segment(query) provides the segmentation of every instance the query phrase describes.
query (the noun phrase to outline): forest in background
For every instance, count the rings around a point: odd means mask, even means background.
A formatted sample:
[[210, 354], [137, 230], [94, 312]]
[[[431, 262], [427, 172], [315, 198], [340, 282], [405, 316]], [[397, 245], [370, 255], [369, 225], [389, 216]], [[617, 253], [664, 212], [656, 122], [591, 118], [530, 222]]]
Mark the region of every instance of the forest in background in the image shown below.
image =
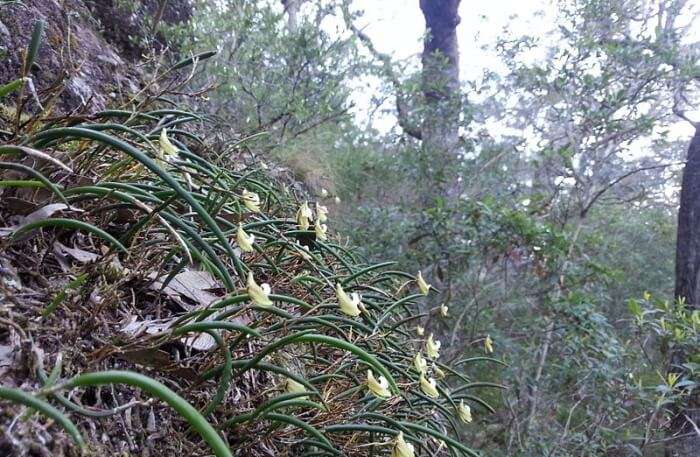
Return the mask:
[[[452, 358], [478, 351], [488, 334], [510, 367], [490, 375], [511, 387], [498, 395], [499, 414], [485, 417], [470, 437], [483, 449], [499, 449], [506, 455], [602, 454], [613, 449], [643, 449], [664, 439], [664, 422], [663, 406], [673, 394], [666, 384], [666, 360], [659, 348], [665, 330], [658, 327], [664, 303], [673, 303], [676, 222], [680, 176], [690, 138], [673, 136], [671, 130], [697, 106], [698, 43], [686, 40], [696, 25], [691, 2], [584, 1], [555, 2], [558, 13], [554, 34], [543, 38], [505, 35], [492, 47], [510, 71], [505, 77], [491, 72], [475, 82], [456, 79], [459, 46], [447, 43], [454, 55], [443, 52], [439, 75], [424, 76], [426, 62], [393, 62], [357, 28], [360, 13], [344, 2], [289, 2], [285, 19], [276, 1], [221, 10], [204, 2], [193, 20], [196, 39], [220, 46], [225, 60], [211, 70], [220, 82], [220, 114], [233, 112], [237, 131], [269, 133], [259, 143], [320, 193], [323, 188], [340, 197], [339, 231], [373, 260], [398, 259], [408, 271], [420, 270], [442, 293], [424, 307], [427, 327], [441, 335]], [[372, 75], [384, 80], [384, 93], [372, 94], [377, 109], [393, 110], [397, 126], [384, 135], [356, 121], [346, 112], [353, 80]], [[434, 2], [446, 17], [425, 22], [441, 31], [425, 43], [455, 41], [459, 2]], [[544, 49], [547, 60], [533, 63], [528, 57], [532, 49]], [[448, 144], [426, 145], [426, 131]], [[445, 303], [450, 318], [442, 318], [436, 310]], [[341, 21], [340, 32], [326, 26]], [[288, 33], [279, 33], [285, 20]]]
[[[199, 178], [237, 194], [240, 181], [250, 173], [261, 185], [253, 188], [266, 202], [297, 222], [300, 229], [325, 238], [326, 226], [302, 224], [306, 200], [328, 210], [328, 227], [338, 251], [328, 250], [327, 267], [289, 266], [272, 241], [281, 232], [257, 219], [245, 228], [269, 243], [257, 253], [231, 256], [222, 268], [211, 259], [229, 251], [215, 246], [195, 262], [208, 271], [260, 269], [274, 291], [290, 283], [285, 295], [324, 303], [334, 291], [313, 288], [315, 274], [331, 285], [351, 258], [362, 266], [341, 281], [349, 285], [366, 266], [396, 260], [391, 269], [420, 274], [433, 290], [402, 314], [384, 316], [382, 300], [368, 311], [375, 330], [364, 342], [383, 364], [394, 349], [380, 348], [372, 337], [385, 321], [406, 325], [396, 344], [432, 334], [441, 342], [440, 360], [453, 369], [442, 383], [471, 407], [469, 419], [452, 426], [460, 442], [484, 456], [693, 456], [699, 451], [700, 312], [695, 298], [696, 200], [692, 151], [700, 153], [697, 129], [700, 75], [697, 6], [686, 0], [556, 0], [556, 22], [547, 35], [515, 36], [505, 30], [489, 48], [508, 71], [486, 71], [477, 81], [460, 77], [457, 28], [470, 7], [459, 0], [415, 0], [405, 4], [424, 16], [427, 28], [422, 55], [404, 62], [382, 52], [362, 28], [363, 12], [350, 0], [109, 1], [111, 16], [102, 4], [85, 0], [81, 15], [116, 48], [121, 67], [133, 68], [143, 82], [91, 107], [97, 97], [82, 97], [80, 110], [46, 88], [22, 85], [21, 94], [32, 116], [20, 122], [20, 108], [2, 99], [7, 144], [54, 148], [58, 134], [41, 134], [44, 128], [71, 128], [114, 106], [154, 117], [140, 137], [124, 128], [142, 125], [128, 121], [114, 132], [130, 136], [130, 145], [157, 141], [166, 124], [178, 136], [177, 149], [205, 156], [214, 169], [199, 162], [176, 180], [210, 211], [222, 211], [216, 222], [233, 234], [241, 217], [241, 204], [204, 193]], [[163, 216], [185, 239], [198, 229], [209, 242], [218, 232], [195, 217], [196, 207], [189, 201], [172, 213], [192, 222], [181, 226]], [[355, 437], [342, 443], [345, 454], [409, 456], [396, 446], [371, 446], [381, 433], [375, 428], [361, 447]], [[447, 434], [443, 406], [427, 403], [415, 422]], [[175, 199], [148, 180], [157, 201], [123, 185], [114, 187], [155, 207], [167, 207]], [[169, 65], [208, 50], [217, 52], [189, 63], [175, 83], [166, 84]], [[365, 90], [364, 81], [379, 82], [368, 106], [354, 106], [353, 92]], [[416, 455], [454, 455], [462, 449], [433, 443], [417, 449]], [[117, 175], [113, 157], [101, 159], [96, 187]], [[192, 121], [206, 153], [187, 144], [198, 142], [179, 128], [178, 116]], [[685, 221], [676, 247], [682, 174], [685, 167]], [[355, 287], [371, 304], [385, 278]], [[323, 455], [324, 450], [304, 441], [288, 455]], [[183, 108], [210, 116], [212, 127], [201, 127], [193, 116], [169, 111]], [[52, 291], [78, 289], [74, 270]], [[62, 112], [48, 117], [36, 108], [37, 98]], [[118, 161], [135, 187], [145, 176]], [[303, 411], [300, 417], [319, 429], [328, 423]], [[89, 152], [94, 147], [67, 142], [63, 151]], [[388, 409], [403, 421], [414, 417], [393, 403]], [[172, 252], [162, 265], [186, 263], [187, 257]], [[11, 9], [24, 2], [2, 2], [0, 22]], [[376, 129], [375, 116], [391, 120], [391, 128]], [[220, 412], [233, 393], [217, 393]], [[367, 424], [388, 426], [384, 418], [366, 416]], [[130, 234], [136, 241], [146, 222], [140, 220]], [[483, 357], [496, 360], [482, 365], [460, 362]], [[360, 412], [379, 407], [356, 399]], [[164, 96], [179, 105], [158, 106]], [[79, 166], [87, 174], [96, 158]], [[420, 31], [400, 30], [415, 40]], [[365, 376], [342, 372], [346, 380]], [[389, 303], [406, 290], [400, 285]], [[75, 73], [66, 72], [63, 78], [73, 82]], [[416, 365], [409, 353], [404, 366]], [[4, 200], [3, 217], [12, 212]], [[428, 370], [440, 381], [440, 370]]]

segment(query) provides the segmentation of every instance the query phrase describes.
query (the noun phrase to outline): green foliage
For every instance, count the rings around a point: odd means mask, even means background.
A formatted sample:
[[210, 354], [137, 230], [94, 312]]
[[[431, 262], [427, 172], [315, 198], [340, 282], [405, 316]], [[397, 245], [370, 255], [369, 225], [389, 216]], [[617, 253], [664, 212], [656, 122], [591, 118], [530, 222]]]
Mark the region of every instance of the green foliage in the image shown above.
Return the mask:
[[305, 6], [311, 9], [294, 30], [287, 28], [279, 0], [265, 0], [254, 2], [236, 0], [228, 2], [195, 1], [194, 16], [188, 24], [169, 28], [169, 35], [173, 40], [183, 43], [183, 50], [187, 50], [187, 46], [216, 48], [220, 53], [207, 65], [207, 77], [214, 77], [217, 82], [216, 88], [210, 95], [210, 105], [214, 112], [230, 121], [235, 133], [246, 135], [262, 132], [267, 132], [255, 140], [262, 147], [271, 148], [284, 141], [293, 139], [324, 124], [347, 120], [349, 81], [357, 76], [363, 67], [362, 60], [352, 40], [332, 34], [328, 24], [340, 1], [308, 2]]
[[[87, 211], [71, 219], [53, 217], [27, 225], [8, 248], [43, 248], [45, 240], [79, 236], [105, 248], [123, 246], [127, 253], [111, 252], [121, 262], [164, 277], [163, 288], [187, 270], [208, 271], [227, 294], [205, 308], [173, 313], [170, 327], [154, 337], [137, 337], [127, 343], [148, 350], [182, 344], [186, 337], [212, 339], [212, 349], [185, 359], [201, 372], [186, 398], [217, 431], [208, 442], [226, 439], [234, 452], [250, 452], [268, 434], [274, 449], [299, 454], [388, 454], [383, 441], [401, 433], [424, 454], [472, 455], [476, 447], [491, 455], [639, 455], [659, 453], [675, 402], [686, 398], [698, 382], [698, 315], [664, 299], [672, 294], [676, 177], [683, 147], [669, 135], [679, 108], [695, 105], [691, 84], [697, 79], [698, 46], [686, 43], [683, 0], [655, 2], [580, 0], [558, 1], [554, 30], [546, 37], [502, 35], [496, 47], [508, 72], [463, 82], [458, 161], [402, 133], [398, 126], [384, 134], [359, 125], [386, 110], [385, 100], [401, 101], [416, 126], [426, 114], [417, 59], [397, 63], [386, 57], [372, 63], [340, 22], [360, 18], [341, 0], [307, 0], [294, 26], [277, 0], [211, 2], [196, 0], [191, 22], [158, 27], [186, 57], [154, 78], [158, 85], [176, 78], [199, 111], [149, 87], [130, 104], [86, 119], [17, 119], [0, 167], [22, 174], [0, 182], [2, 192], [30, 191]], [[415, 326], [434, 332], [442, 341], [447, 378], [439, 382], [440, 398], [432, 399], [421, 392], [411, 358], [423, 345]], [[329, 206], [338, 236], [322, 242], [313, 230], [300, 230], [294, 218], [300, 202], [308, 199]], [[52, 387], [62, 370], [59, 363], [50, 377], [39, 367], [36, 375], [46, 391], [74, 417], [112, 416], [116, 411], [87, 409]], [[59, 318], [77, 293], [91, 286], [96, 273], [77, 267], [66, 290], [47, 306], [46, 319]], [[350, 90], [372, 77], [388, 78], [365, 117], [351, 118]], [[365, 310], [355, 319], [338, 312], [334, 284], [362, 294]], [[272, 285], [271, 306], [255, 305], [244, 287], [248, 272]], [[383, 402], [367, 392], [366, 369], [385, 377], [395, 396]], [[254, 157], [265, 153], [289, 167], [302, 184], [283, 178], [287, 170], [275, 166], [270, 174]], [[422, 271], [435, 288], [426, 298], [411, 292], [414, 271]], [[465, 427], [457, 422], [456, 408], [460, 399], [475, 407], [475, 423]], [[239, 224], [256, 239], [252, 252], [242, 252], [233, 240]], [[0, 86], [0, 96], [24, 98], [24, 78]], [[164, 155], [156, 140], [165, 126], [177, 152]], [[262, 213], [248, 209], [243, 191], [260, 195]], [[117, 288], [135, 280], [118, 269], [111, 278]], [[61, 160], [33, 162], [36, 148]], [[117, 224], [117, 207], [127, 208], [134, 216]], [[90, 182], [72, 183], [73, 173], [92, 176]], [[493, 339], [498, 357], [489, 356], [485, 338]], [[304, 391], [284, 393], [290, 379]]]
[[[642, 362], [623, 303], [645, 290], [669, 297], [673, 284], [676, 175], [686, 142], [674, 142], [668, 133], [678, 105], [693, 106], [692, 74], [697, 74], [697, 48], [684, 42], [683, 14], [691, 14], [684, 2], [666, 1], [654, 7], [640, 2], [578, 0], [557, 3], [556, 29], [545, 37], [503, 35], [496, 47], [509, 71], [504, 75], [488, 74], [481, 80], [465, 82], [470, 103], [463, 114], [461, 163], [449, 171], [462, 179], [459, 194], [434, 194], [447, 180], [438, 170], [449, 158], [428, 152], [406, 135], [346, 131], [348, 138], [315, 155], [331, 165], [332, 182], [347, 211], [343, 231], [373, 259], [390, 253], [404, 269], [421, 269], [444, 293], [434, 296], [421, 321], [451, 340], [451, 354], [469, 353], [490, 333], [513, 362], [504, 375], [510, 388], [495, 400], [500, 420], [469, 436], [493, 455], [597, 455], [643, 448], [639, 436], [662, 434], [662, 421], [647, 427], [635, 418], [654, 410], [654, 403], [628, 379], [630, 371]], [[412, 91], [406, 86], [386, 96], [420, 99], [419, 85]], [[435, 310], [442, 303], [449, 304], [450, 319], [437, 318]], [[415, 80], [416, 75], [399, 73], [401, 81]]]
[[[158, 277], [165, 287], [184, 272], [207, 271], [226, 294], [213, 303], [183, 313], [168, 310], [169, 325], [156, 335], [133, 335], [122, 347], [146, 351], [190, 341], [184, 336], [208, 334], [214, 342], [212, 350], [202, 350], [178, 362], [183, 366], [197, 366], [203, 374], [179, 395], [164, 384], [175, 381], [171, 371], [152, 369], [147, 375], [121, 370], [77, 373], [63, 381], [60, 361], [48, 377], [39, 358], [35, 378], [44, 386], [32, 394], [4, 389], [2, 398], [29, 405], [56, 420], [81, 443], [81, 436], [67, 417], [109, 417], [119, 409], [94, 411], [61, 394], [63, 390], [110, 384], [136, 387], [171, 406], [218, 457], [263, 446], [285, 450], [291, 438], [297, 453], [364, 455], [392, 444], [378, 442], [378, 435], [393, 437], [399, 430], [423, 454], [444, 447], [456, 455], [477, 455], [459, 440], [458, 400], [472, 404], [477, 416], [492, 408], [471, 389], [503, 387], [495, 383], [470, 383], [460, 369], [439, 363], [446, 374], [438, 382], [439, 398], [431, 398], [420, 386], [420, 373], [411, 367], [414, 355], [423, 348], [425, 338], [415, 338], [412, 319], [425, 296], [411, 293], [413, 274], [387, 269], [394, 263], [368, 264], [331, 237], [323, 241], [316, 232], [299, 229], [295, 215], [300, 202], [267, 175], [258, 162], [235, 170], [214, 163], [220, 152], [195, 132], [207, 130], [209, 116], [162, 102], [166, 92], [138, 98], [132, 111], [110, 110], [76, 122], [70, 117], [54, 119], [49, 125], [33, 122], [0, 148], [18, 162], [40, 154], [52, 159], [33, 162], [28, 178], [41, 177], [54, 192], [36, 197], [45, 214], [16, 228], [3, 241], [3, 250], [30, 254], [50, 240], [87, 240], [87, 246], [102, 247], [95, 267], [72, 265], [68, 292], [97, 282], [115, 290]], [[334, 289], [335, 283], [362, 295], [361, 315], [350, 318], [340, 311]], [[59, 319], [69, 311], [79, 312], [65, 292], [48, 304], [43, 319]], [[367, 369], [386, 382], [392, 398], [377, 398], [368, 390]], [[271, 305], [260, 303], [248, 277], [272, 283]], [[308, 398], [278, 396], [290, 379], [302, 385]], [[134, 303], [142, 320], [152, 311], [149, 297], [139, 292]], [[255, 236], [252, 252], [243, 247], [237, 227]], [[52, 208], [72, 214], [68, 217], [52, 217], [50, 207], [57, 199], [68, 202]], [[53, 398], [67, 410], [65, 414], [44, 402]], [[267, 426], [271, 432], [261, 436], [252, 431]], [[253, 370], [258, 380], [253, 386], [246, 381]], [[436, 376], [432, 365], [425, 375]], [[121, 306], [117, 295], [113, 308]], [[240, 397], [231, 398], [234, 387]], [[4, 187], [6, 193], [18, 186]]]
[[73, 387], [120, 383], [132, 385], [140, 388], [157, 398], [165, 402], [179, 413], [202, 436], [217, 457], [231, 457], [232, 454], [228, 446], [222, 439], [217, 432], [194, 407], [180, 396], [164, 385], [147, 376], [136, 373], [115, 370], [102, 372], [88, 373], [77, 376], [67, 381], [66, 386]]
[[78, 446], [84, 446], [84, 441], [80, 433], [76, 427], [65, 415], [48, 403], [37, 397], [29, 394], [18, 389], [0, 387], [0, 398], [19, 404], [25, 405], [38, 411], [57, 422], [61, 427], [67, 431]]
[[674, 360], [673, 353], [686, 354], [687, 360], [680, 365], [672, 364], [664, 369], [659, 368], [659, 373], [669, 373], [662, 376], [664, 384], [658, 386], [658, 391], [663, 394], [670, 395], [686, 395], [697, 386], [700, 379], [700, 311], [690, 308], [681, 299], [672, 303], [667, 300], [652, 297], [650, 293], [646, 293], [642, 300], [632, 299], [628, 300], [628, 307], [635, 320], [638, 335], [649, 335], [657, 339], [661, 356], [658, 361]]

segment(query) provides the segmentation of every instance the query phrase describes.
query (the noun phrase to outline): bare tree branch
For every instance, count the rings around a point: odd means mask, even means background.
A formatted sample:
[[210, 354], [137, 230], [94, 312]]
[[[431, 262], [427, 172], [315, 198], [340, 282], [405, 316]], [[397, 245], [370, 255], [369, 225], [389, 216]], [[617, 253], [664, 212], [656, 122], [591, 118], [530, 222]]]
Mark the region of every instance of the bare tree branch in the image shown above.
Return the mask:
[[422, 140], [422, 130], [417, 126], [412, 124], [408, 116], [408, 110], [407, 101], [398, 76], [394, 70], [390, 56], [380, 52], [376, 48], [368, 35], [354, 25], [352, 18], [346, 5], [342, 6], [344, 18], [346, 25], [353, 33], [366, 47], [374, 57], [382, 63], [383, 70], [390, 81], [395, 92], [397, 115], [399, 125], [405, 133], [418, 140]]
[[592, 206], [602, 195], [621, 181], [628, 177], [640, 172], [654, 169], [665, 168], [670, 166], [683, 164], [685, 162], [675, 162], [673, 163], [663, 164], [643, 167], [630, 171], [618, 177], [611, 181], [593, 195], [593, 196], [580, 212], [580, 217], [585, 217]]

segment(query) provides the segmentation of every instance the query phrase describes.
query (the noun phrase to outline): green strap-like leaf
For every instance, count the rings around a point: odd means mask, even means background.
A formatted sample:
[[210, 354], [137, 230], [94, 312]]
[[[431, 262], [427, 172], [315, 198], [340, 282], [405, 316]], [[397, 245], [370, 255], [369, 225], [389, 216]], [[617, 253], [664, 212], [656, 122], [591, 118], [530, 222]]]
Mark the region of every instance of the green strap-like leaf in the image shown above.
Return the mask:
[[11, 238], [12, 242], [24, 234], [38, 228], [49, 227], [67, 228], [77, 230], [83, 230], [93, 234], [105, 240], [123, 252], [127, 251], [125, 247], [117, 240], [103, 230], [88, 223], [72, 219], [60, 218], [48, 218], [29, 223], [20, 227], [12, 234]]
[[26, 58], [24, 67], [26, 72], [29, 73], [38, 53], [44, 28], [44, 22], [40, 20], [35, 21], [29, 46], [27, 50]]
[[10, 162], [0, 162], [0, 168], [12, 169], [14, 170], [23, 172], [29, 175], [34, 177], [40, 181], [63, 201], [67, 206], [69, 203], [64, 195], [59, 188], [59, 187], [52, 183], [48, 178], [38, 171], [32, 168], [22, 164]]
[[30, 407], [38, 411], [57, 422], [73, 439], [76, 444], [82, 447], [85, 443], [77, 427], [62, 413], [54, 407], [46, 402], [19, 389], [0, 387], [0, 398], [1, 398]]
[[[52, 129], [40, 132], [31, 139], [34, 143], [54, 140], [54, 139], [75, 137], [95, 140], [109, 145], [126, 153], [141, 163], [158, 176], [166, 183], [184, 200], [190, 205], [203, 221], [216, 236], [221, 245], [235, 264], [241, 280], [244, 281], [244, 273], [239, 261], [232, 248], [217, 223], [193, 196], [179, 184], [177, 180], [161, 167], [145, 153], [129, 144], [113, 136], [97, 131], [82, 128], [70, 127]], [[226, 285], [231, 289], [235, 288], [229, 278]]]
[[68, 381], [64, 386], [71, 387], [93, 386], [109, 384], [126, 384], [140, 388], [165, 402], [183, 417], [200, 435], [209, 446], [217, 457], [232, 457], [232, 453], [227, 445], [212, 426], [206, 420], [193, 406], [166, 386], [151, 378], [137, 373], [126, 371], [111, 370], [107, 371], [90, 373], [77, 376]]

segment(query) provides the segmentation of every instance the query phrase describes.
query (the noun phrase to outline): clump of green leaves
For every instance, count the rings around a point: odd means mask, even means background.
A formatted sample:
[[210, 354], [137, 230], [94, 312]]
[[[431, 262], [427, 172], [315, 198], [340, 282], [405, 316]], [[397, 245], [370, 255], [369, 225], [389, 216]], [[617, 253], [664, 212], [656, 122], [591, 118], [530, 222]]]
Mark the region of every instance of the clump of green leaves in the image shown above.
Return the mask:
[[[638, 333], [657, 339], [663, 359], [670, 362], [664, 371], [659, 370], [662, 383], [658, 387], [658, 391], [667, 397], [669, 404], [675, 396], [686, 395], [697, 386], [700, 379], [700, 311], [687, 306], [683, 300], [676, 300], [672, 302], [653, 297], [647, 293], [641, 300], [633, 299], [628, 300], [628, 309], [634, 317]], [[674, 363], [674, 355], [679, 353], [686, 354], [689, 360], [679, 365]]]
[[674, 407], [697, 388], [700, 378], [700, 312], [687, 306], [683, 300], [668, 301], [645, 292], [642, 298], [628, 300], [628, 310], [633, 317], [635, 338], [638, 343], [642, 356], [637, 370], [629, 373], [630, 384], [637, 390], [637, 397], [645, 418], [644, 434], [634, 438], [635, 445], [630, 445], [641, 454], [643, 450], [651, 448], [664, 439], [659, 439], [666, 431], [676, 413]]
[[[367, 264], [321, 226], [322, 202], [317, 202], [315, 230], [301, 225], [298, 213], [301, 200], [283, 189], [266, 174], [265, 167], [254, 163], [234, 171], [209, 159], [218, 154], [197, 132], [207, 132], [208, 116], [163, 100], [167, 94], [143, 92], [130, 106], [102, 112], [85, 119], [59, 118], [43, 125], [40, 112], [0, 146], [0, 153], [13, 163], [28, 163], [24, 178], [2, 182], [3, 193], [26, 187], [52, 190], [35, 198], [42, 206], [69, 213], [66, 217], [43, 217], [15, 228], [2, 240], [3, 248], [15, 250], [43, 244], [47, 238], [62, 240], [88, 239], [90, 246], [97, 246], [110, 272], [101, 277], [118, 288], [158, 278], [162, 289], [183, 274], [195, 272], [209, 275], [220, 292], [213, 301], [187, 310], [168, 308], [169, 324], [156, 333], [136, 333], [123, 342], [124, 348], [150, 350], [184, 344], [190, 349], [175, 365], [197, 368], [198, 378], [179, 394], [164, 385], [173, 381], [173, 373], [153, 367], [149, 375], [124, 370], [78, 373], [64, 380], [59, 362], [47, 376], [40, 356], [36, 366], [35, 393], [5, 388], [0, 393], [4, 399], [31, 407], [57, 421], [83, 447], [82, 433], [70, 420], [81, 416], [106, 417], [120, 410], [95, 411], [61, 395], [62, 391], [106, 384], [133, 386], [170, 405], [218, 457], [243, 449], [250, 451], [260, 446], [281, 452], [291, 445], [299, 455], [364, 455], [401, 445], [422, 454], [448, 449], [454, 455], [477, 455], [458, 439], [470, 404], [478, 415], [494, 409], [474, 391], [480, 388], [502, 388], [499, 384], [473, 382], [462, 371], [473, 363], [502, 363], [488, 356], [462, 362], [455, 369], [439, 358], [439, 345], [414, 331], [420, 303], [428, 292], [416, 293], [414, 275], [390, 269], [393, 263]], [[51, 318], [71, 306], [60, 293], [48, 305], [43, 318]], [[145, 295], [138, 295], [134, 306], [144, 322], [154, 308]], [[84, 272], [68, 283], [68, 289], [78, 288], [90, 280]], [[345, 312], [339, 303], [350, 299], [359, 313]], [[416, 364], [416, 354], [426, 350], [430, 364]], [[196, 348], [191, 341], [207, 336], [212, 344]], [[191, 59], [165, 71], [170, 73], [198, 62]]]

